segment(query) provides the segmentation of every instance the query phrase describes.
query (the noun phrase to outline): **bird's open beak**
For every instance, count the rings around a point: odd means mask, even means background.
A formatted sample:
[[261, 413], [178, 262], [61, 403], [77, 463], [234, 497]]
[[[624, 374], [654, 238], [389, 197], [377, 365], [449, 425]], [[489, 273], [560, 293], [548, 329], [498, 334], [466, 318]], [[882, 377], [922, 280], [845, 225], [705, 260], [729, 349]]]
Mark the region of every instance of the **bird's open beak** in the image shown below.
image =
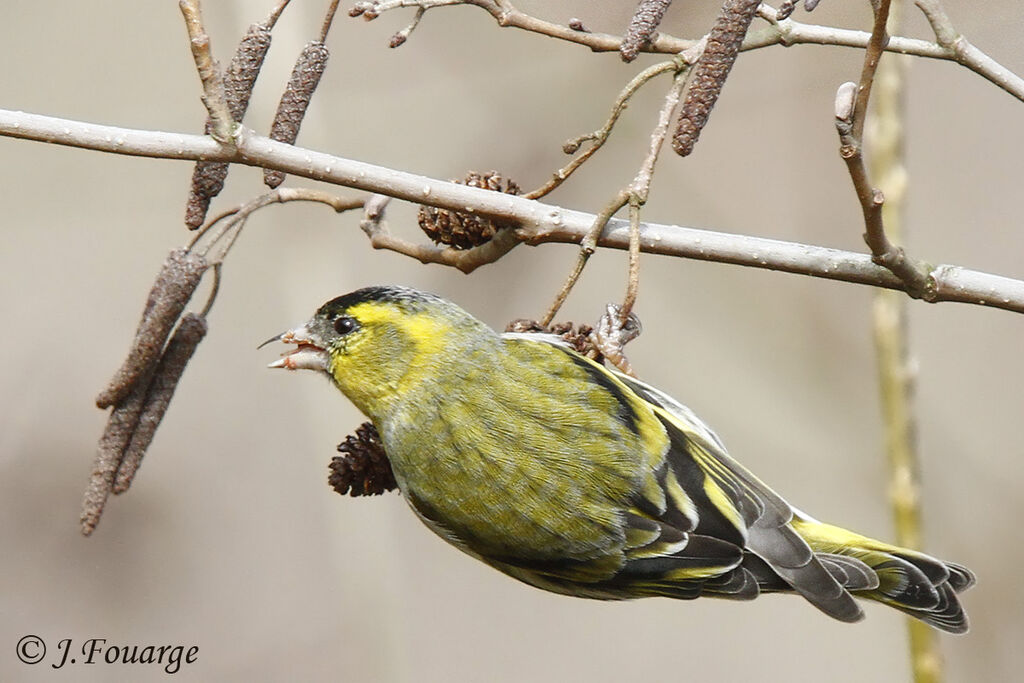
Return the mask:
[[280, 334], [266, 341], [260, 347], [273, 342], [278, 341], [289, 344], [296, 344], [297, 348], [290, 351], [277, 360], [269, 364], [268, 368], [282, 368], [291, 370], [308, 369], [329, 372], [330, 357], [328, 352], [315, 344], [305, 326], [301, 326], [293, 330]]

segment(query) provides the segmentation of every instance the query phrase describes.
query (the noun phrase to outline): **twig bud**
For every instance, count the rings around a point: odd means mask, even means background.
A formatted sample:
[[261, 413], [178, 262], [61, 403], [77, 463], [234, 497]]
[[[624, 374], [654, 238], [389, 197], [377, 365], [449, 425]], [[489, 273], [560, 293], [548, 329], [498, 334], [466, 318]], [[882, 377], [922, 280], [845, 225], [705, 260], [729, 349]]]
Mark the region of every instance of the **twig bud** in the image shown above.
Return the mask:
[[178, 318], [198, 284], [208, 265], [205, 257], [182, 249], [175, 249], [167, 258], [152, 288], [131, 348], [122, 366], [118, 369], [110, 383], [96, 399], [97, 407], [104, 408], [119, 403], [157, 362], [166, 341]]
[[789, 18], [794, 11], [797, 0], [785, 0], [779, 4], [776, 16], [776, 20], [780, 21]]
[[[280, 101], [272, 126], [270, 136], [273, 140], [293, 144], [296, 139], [311, 98], [319, 83], [329, 57], [329, 51], [322, 41], [313, 41], [305, 46], [296, 62], [287, 86]], [[264, 182], [269, 187], [276, 188], [284, 181], [285, 173], [276, 170], [264, 169]]]
[[185, 314], [167, 345], [149, 383], [136, 425], [119, 464], [113, 486], [113, 492], [118, 495], [128, 489], [141, 462], [170, 403], [185, 368], [208, 329], [205, 318], [193, 313]]
[[585, 33], [589, 33], [590, 31], [579, 18], [574, 18], [570, 19], [567, 25], [571, 30]]
[[853, 82], [844, 82], [837, 90], [834, 107], [835, 109], [835, 118], [841, 122], [852, 123], [853, 114], [855, 106], [858, 85]]

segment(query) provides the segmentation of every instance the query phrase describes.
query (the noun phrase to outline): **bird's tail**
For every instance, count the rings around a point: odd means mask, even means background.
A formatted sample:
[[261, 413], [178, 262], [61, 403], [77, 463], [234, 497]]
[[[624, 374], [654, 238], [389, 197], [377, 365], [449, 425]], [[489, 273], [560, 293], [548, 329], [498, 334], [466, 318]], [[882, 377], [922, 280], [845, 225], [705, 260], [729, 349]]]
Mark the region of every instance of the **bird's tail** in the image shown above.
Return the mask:
[[833, 576], [854, 595], [874, 600], [893, 607], [936, 628], [952, 633], [965, 633], [968, 629], [968, 619], [956, 595], [974, 585], [975, 577], [971, 571], [960, 565], [944, 562], [919, 552], [883, 543], [838, 527], [797, 515], [791, 522], [791, 527], [800, 534]]

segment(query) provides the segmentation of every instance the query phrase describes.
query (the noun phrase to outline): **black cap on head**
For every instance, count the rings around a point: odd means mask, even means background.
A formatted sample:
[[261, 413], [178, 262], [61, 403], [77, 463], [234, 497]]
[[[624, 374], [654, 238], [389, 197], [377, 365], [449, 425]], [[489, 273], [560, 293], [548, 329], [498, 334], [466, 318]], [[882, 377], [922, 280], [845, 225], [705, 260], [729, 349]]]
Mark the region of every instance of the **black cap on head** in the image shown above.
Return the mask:
[[401, 286], [371, 286], [354, 291], [336, 298], [324, 304], [316, 313], [330, 316], [342, 313], [354, 306], [361, 303], [372, 302], [392, 303], [405, 306], [418, 304], [435, 303], [443, 300], [436, 295]]

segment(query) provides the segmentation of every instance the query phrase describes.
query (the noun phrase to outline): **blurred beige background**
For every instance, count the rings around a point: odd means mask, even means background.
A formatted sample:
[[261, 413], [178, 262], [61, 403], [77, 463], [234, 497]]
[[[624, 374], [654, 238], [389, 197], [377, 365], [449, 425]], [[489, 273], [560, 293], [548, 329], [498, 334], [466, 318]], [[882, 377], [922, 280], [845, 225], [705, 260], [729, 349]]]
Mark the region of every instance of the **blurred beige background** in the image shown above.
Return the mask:
[[[515, 681], [534, 680], [906, 681], [909, 675], [901, 616], [869, 604], [867, 621], [851, 626], [831, 621], [796, 597], [766, 597], [753, 603], [646, 601], [610, 605], [550, 595], [514, 582], [452, 549], [421, 526], [397, 494], [371, 499], [340, 498], [326, 486], [326, 467], [337, 443], [363, 420], [339, 394], [314, 376], [265, 371], [276, 350], [254, 348], [334, 295], [376, 282], [409, 284], [449, 296], [494, 325], [542, 312], [575, 257], [568, 246], [523, 247], [471, 276], [369, 249], [353, 215], [338, 218], [321, 206], [272, 207], [255, 216], [230, 257], [210, 328], [132, 489], [112, 502], [92, 539], [78, 535], [79, 504], [105, 418], [92, 399], [122, 359], [153, 276], [168, 250], [188, 239], [180, 219], [192, 164], [114, 156], [0, 138], [3, 246], [0, 250], [0, 416], [0, 680], [162, 680], [158, 666], [29, 667], [14, 659], [15, 642], [29, 632], [47, 640], [106, 638], [110, 644], [198, 644], [199, 661], [176, 674], [175, 680]], [[821, 518], [891, 539], [869, 323], [869, 288], [723, 265], [645, 256], [639, 307], [646, 333], [629, 348], [637, 370], [700, 413], [744, 462], [797, 505]], [[431, 11], [404, 48], [389, 51], [386, 40], [412, 16], [405, 10], [368, 23], [339, 14], [329, 41], [333, 56], [299, 139], [306, 146], [442, 178], [495, 167], [533, 188], [563, 162], [562, 141], [600, 125], [618, 89], [652, 57], [624, 66], [617, 57], [499, 27], [477, 8]], [[911, 304], [912, 344], [921, 371], [918, 396], [928, 551], [973, 567], [980, 583], [964, 598], [974, 627], [967, 637], [942, 637], [950, 681], [1010, 681], [1024, 668], [1024, 594], [1019, 586], [1024, 475], [1020, 426], [1024, 317], [974, 306]], [[862, 250], [859, 210], [838, 156], [831, 112], [835, 87], [859, 74], [861, 54], [848, 49], [804, 46], [743, 54], [694, 156], [665, 155], [655, 179], [647, 219]], [[0, 22], [0, 106], [130, 127], [197, 132], [204, 116], [177, 2], [42, 3], [6, 0]], [[951, 63], [915, 60], [909, 76], [910, 222], [914, 255], [1022, 278], [1020, 210], [1024, 104]], [[665, 81], [648, 88], [626, 112], [610, 144], [551, 200], [593, 212], [635, 173]], [[245, 123], [265, 131], [296, 53], [318, 29], [325, 3], [296, 0], [284, 15]], [[984, 5], [950, 0], [948, 9], [969, 39], [1017, 72], [1024, 72], [1024, 9], [1009, 0]], [[599, 253], [561, 317], [589, 322], [622, 293], [625, 254]], [[558, 21], [580, 16], [592, 29], [619, 33], [636, 3], [522, 0], [516, 4]], [[271, 2], [206, 2], [214, 49], [224, 59], [248, 24], [263, 17]], [[701, 34], [720, 3], [677, 2], [664, 27], [680, 36]], [[868, 25], [867, 3], [825, 2], [809, 19], [855, 27]], [[257, 170], [235, 167], [215, 211], [263, 191]], [[413, 208], [393, 206], [392, 228], [416, 239]], [[915, 17], [907, 31], [926, 38], [928, 29]]]

